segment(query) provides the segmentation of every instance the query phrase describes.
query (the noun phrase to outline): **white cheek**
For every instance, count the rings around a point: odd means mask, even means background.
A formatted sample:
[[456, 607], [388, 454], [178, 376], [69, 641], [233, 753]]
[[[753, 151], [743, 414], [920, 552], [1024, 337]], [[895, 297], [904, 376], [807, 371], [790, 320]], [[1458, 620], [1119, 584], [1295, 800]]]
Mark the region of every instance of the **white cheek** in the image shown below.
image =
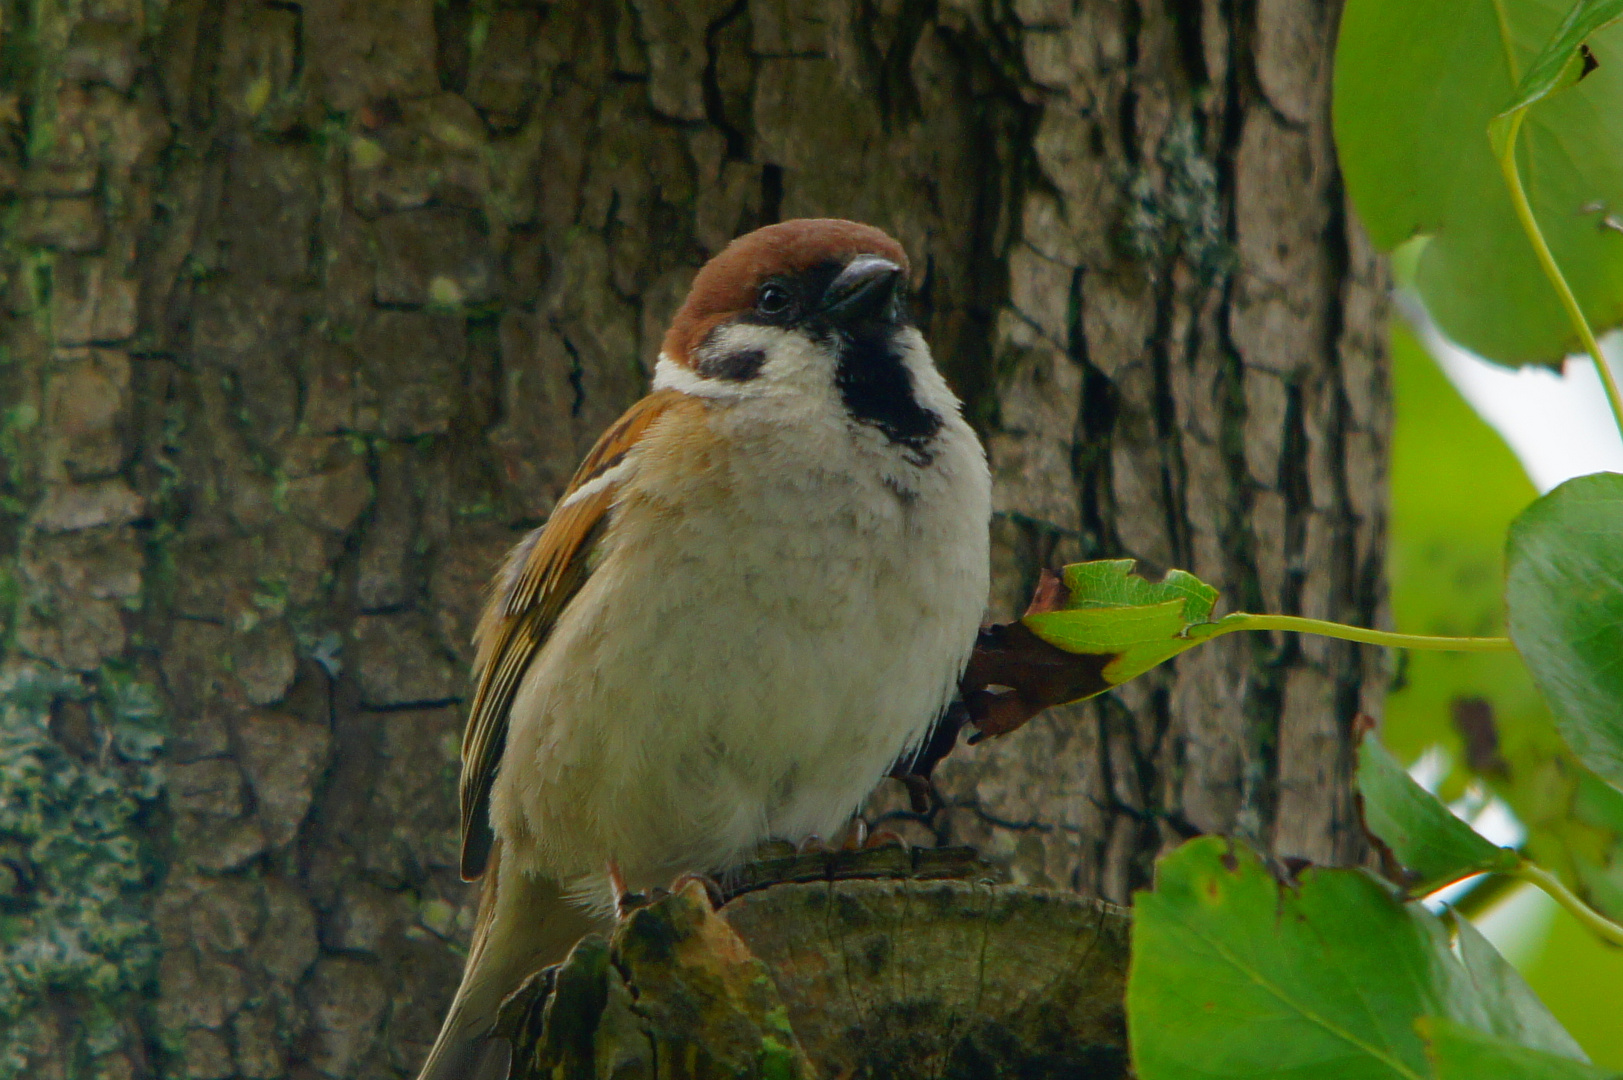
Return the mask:
[[662, 353], [656, 366], [654, 389], [675, 389], [700, 397], [725, 400], [757, 399], [828, 391], [833, 385], [836, 359], [832, 352], [799, 333], [775, 327], [736, 323], [717, 328], [700, 348], [707, 353], [724, 354], [758, 350], [765, 358], [759, 371], [746, 381], [704, 377], [690, 367], [676, 364]]
[[761, 352], [765, 359], [759, 372], [749, 382], [762, 384], [762, 388], [781, 386], [806, 386], [831, 382], [837, 361], [832, 352], [814, 343], [800, 332], [775, 327], [743, 323], [720, 326], [711, 336], [703, 348], [722, 355], [754, 350]]
[[743, 391], [745, 384], [703, 378], [688, 367], [676, 363], [662, 352], [657, 361], [652, 385], [655, 390], [675, 390], [697, 397], [720, 399], [740, 399], [747, 396]]

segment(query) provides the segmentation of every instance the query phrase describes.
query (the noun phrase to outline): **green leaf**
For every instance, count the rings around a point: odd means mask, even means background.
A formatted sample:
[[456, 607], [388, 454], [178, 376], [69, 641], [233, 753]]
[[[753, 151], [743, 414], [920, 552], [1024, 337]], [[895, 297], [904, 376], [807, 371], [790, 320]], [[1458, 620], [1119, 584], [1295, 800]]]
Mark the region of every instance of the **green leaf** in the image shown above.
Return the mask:
[[1411, 895], [1422, 895], [1479, 872], [1512, 872], [1520, 861], [1516, 852], [1490, 843], [1415, 782], [1373, 735], [1367, 735], [1359, 749], [1358, 783], [1366, 826], [1389, 847], [1399, 863], [1417, 877], [1409, 887]]
[[1506, 116], [1520, 109], [1525, 109], [1551, 94], [1577, 83], [1583, 75], [1584, 63], [1580, 48], [1591, 36], [1623, 16], [1623, 0], [1580, 0], [1572, 8], [1554, 36], [1534, 59], [1517, 86], [1514, 100], [1499, 115]]
[[[1577, 347], [1574, 332], [1520, 227], [1485, 131], [1532, 61], [1555, 36], [1571, 6], [1562, 0], [1347, 0], [1338, 41], [1334, 93], [1334, 131], [1349, 193], [1375, 244], [1387, 250], [1418, 234], [1432, 237], [1419, 256], [1415, 282], [1428, 308], [1449, 338], [1502, 363], [1553, 362]], [[1600, 225], [1607, 214], [1623, 210], [1623, 27], [1612, 26], [1588, 40], [1601, 66], [1573, 90], [1549, 99], [1527, 114], [1521, 141], [1522, 172], [1535, 215], [1588, 320], [1597, 332], [1623, 322], [1623, 235]]]
[[1585, 850], [1573, 854], [1577, 880], [1577, 891], [1590, 903], [1616, 921], [1623, 921], [1623, 853], [1618, 850], [1623, 844], [1623, 792], [1606, 784], [1589, 771], [1582, 771], [1576, 778], [1569, 813], [1575, 827], [1590, 831], [1591, 839]]
[[1159, 862], [1156, 889], [1136, 895], [1128, 1005], [1133, 1060], [1140, 1080], [1312, 1077], [1316, 1080], [1424, 1080], [1432, 1075], [1416, 1020], [1439, 1015], [1552, 1054], [1581, 1057], [1574, 1043], [1486, 943], [1461, 936], [1459, 956], [1452, 949], [1448, 925], [1415, 903], [1403, 904], [1364, 870], [1309, 869], [1294, 886], [1279, 885], [1253, 853], [1214, 836], [1189, 842]]
[[1617, 1075], [1566, 1057], [1526, 1048], [1508, 1040], [1494, 1037], [1444, 1018], [1426, 1017], [1417, 1022], [1417, 1029], [1427, 1044], [1427, 1052], [1434, 1066], [1436, 1080], [1608, 1080]]
[[1190, 624], [1207, 621], [1220, 594], [1188, 571], [1169, 570], [1161, 582], [1153, 583], [1133, 573], [1134, 559], [1117, 559], [1069, 564], [1064, 571], [1065, 584], [1071, 591], [1070, 606], [1080, 608], [1128, 607], [1177, 603], [1184, 622]]
[[1219, 593], [1185, 570], [1169, 570], [1161, 582], [1151, 582], [1133, 573], [1134, 559], [1074, 563], [1064, 568], [1064, 582], [1070, 593], [1064, 609], [1027, 615], [1022, 622], [1043, 640], [1069, 652], [1116, 656], [1102, 674], [1113, 685], [1118, 685], [1211, 637], [1223, 623], [1209, 620]]
[[[1459, 798], [1471, 784], [1482, 784], [1507, 803], [1528, 832], [1523, 851], [1539, 864], [1557, 872], [1590, 902], [1616, 920], [1623, 920], [1623, 797], [1576, 761], [1520, 656], [1432, 652], [1401, 653], [1398, 680], [1386, 699], [1381, 739], [1401, 762], [1412, 762], [1431, 747], [1442, 747], [1449, 768], [1438, 789], [1445, 801]], [[1390, 464], [1389, 570], [1393, 619], [1398, 630], [1415, 634], [1490, 635], [1504, 633], [1505, 538], [1512, 520], [1538, 497], [1522, 468], [1497, 434], [1471, 409], [1404, 325], [1393, 325], [1391, 343], [1394, 420]], [[1577, 1007], [1598, 1011], [1591, 998], [1564, 995], [1564, 1019]], [[1551, 979], [1540, 987], [1549, 998]]]
[[1509, 534], [1507, 589], [1510, 635], [1555, 712], [1561, 732], [1580, 760], [1612, 785], [1623, 788], [1623, 474], [1601, 473], [1569, 480], [1532, 504], [1515, 521]]
[[1576, 1060], [1587, 1058], [1577, 1041], [1563, 1027], [1525, 981], [1470, 921], [1450, 915], [1448, 920], [1455, 934], [1454, 951], [1463, 980], [1456, 975], [1455, 987], [1449, 994], [1457, 1003], [1453, 1019], [1515, 1043]]

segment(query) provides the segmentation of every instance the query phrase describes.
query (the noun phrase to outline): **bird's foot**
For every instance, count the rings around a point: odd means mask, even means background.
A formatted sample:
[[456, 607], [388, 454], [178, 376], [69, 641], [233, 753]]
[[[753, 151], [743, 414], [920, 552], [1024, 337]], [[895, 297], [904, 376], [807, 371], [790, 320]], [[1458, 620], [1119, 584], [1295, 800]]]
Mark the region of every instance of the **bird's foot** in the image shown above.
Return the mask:
[[877, 848], [896, 846], [906, 849], [910, 847], [904, 837], [890, 829], [879, 829], [870, 831], [866, 821], [861, 818], [854, 818], [846, 828], [838, 851], [853, 852], [871, 850]]
[[[889, 829], [881, 829], [870, 833], [866, 822], [860, 818], [855, 818], [844, 829], [837, 844], [831, 845], [818, 836], [808, 836], [795, 845], [793, 852], [799, 855], [830, 855], [840, 852], [856, 852], [891, 846], [910, 847], [906, 840], [899, 834]], [[763, 851], [757, 857], [771, 857], [776, 854]]]
[[713, 909], [719, 909], [725, 902], [724, 892], [720, 884], [712, 878], [701, 873], [683, 873], [673, 881], [669, 891], [673, 894], [680, 894], [692, 887], [702, 891]]
[[725, 896], [729, 902], [744, 894], [776, 885], [862, 878], [877, 879], [1001, 879], [1002, 871], [979, 860], [973, 849], [965, 847], [916, 847], [891, 829], [879, 829], [865, 836], [857, 848], [831, 849], [820, 838], [810, 837], [796, 844], [781, 839], [762, 843], [751, 860], [731, 869], [725, 877]]
[[906, 850], [912, 847], [901, 834], [889, 829], [877, 829], [868, 834], [862, 845], [863, 850], [894, 846], [902, 848]]

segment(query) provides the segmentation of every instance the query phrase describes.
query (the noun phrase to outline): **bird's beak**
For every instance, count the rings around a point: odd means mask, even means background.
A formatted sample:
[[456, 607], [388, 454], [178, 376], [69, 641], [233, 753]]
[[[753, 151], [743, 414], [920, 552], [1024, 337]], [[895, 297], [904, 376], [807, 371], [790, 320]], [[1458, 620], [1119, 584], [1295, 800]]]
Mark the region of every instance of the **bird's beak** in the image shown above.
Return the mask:
[[853, 259], [826, 289], [819, 306], [824, 317], [835, 323], [852, 323], [876, 316], [885, 317], [892, 308], [902, 275], [901, 267], [884, 257], [861, 255]]

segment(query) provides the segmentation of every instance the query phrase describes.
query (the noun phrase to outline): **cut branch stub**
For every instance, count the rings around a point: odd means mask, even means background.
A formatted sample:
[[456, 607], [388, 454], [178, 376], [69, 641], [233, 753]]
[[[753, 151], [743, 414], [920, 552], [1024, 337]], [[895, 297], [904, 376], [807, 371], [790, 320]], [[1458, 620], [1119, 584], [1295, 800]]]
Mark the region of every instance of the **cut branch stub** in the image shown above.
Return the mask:
[[621, 923], [610, 942], [590, 936], [558, 967], [533, 980], [504, 1006], [502, 1031], [514, 1041], [513, 1080], [559, 1076], [637, 1078], [850, 1078], [921, 1075], [966, 1079], [998, 1073], [1117, 1080], [1128, 1075], [1124, 1003], [1129, 921], [1124, 909], [1068, 893], [968, 881], [871, 880], [783, 884], [745, 894], [716, 912], [696, 884], [637, 911]]

